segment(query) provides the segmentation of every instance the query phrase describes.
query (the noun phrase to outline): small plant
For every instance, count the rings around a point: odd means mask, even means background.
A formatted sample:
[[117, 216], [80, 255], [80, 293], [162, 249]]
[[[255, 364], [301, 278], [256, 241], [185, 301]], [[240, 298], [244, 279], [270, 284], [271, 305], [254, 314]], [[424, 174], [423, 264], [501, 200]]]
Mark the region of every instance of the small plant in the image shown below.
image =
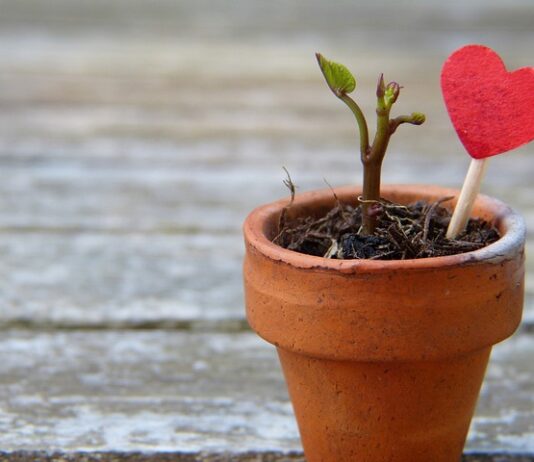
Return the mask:
[[377, 116], [376, 131], [372, 144], [369, 143], [369, 133], [366, 119], [359, 106], [349, 95], [356, 88], [356, 79], [344, 65], [327, 60], [317, 52], [316, 57], [321, 70], [329, 87], [334, 94], [349, 107], [356, 119], [359, 128], [361, 161], [363, 165], [363, 192], [360, 200], [362, 207], [362, 235], [373, 235], [376, 226], [378, 210], [376, 206], [380, 201], [380, 191], [381, 169], [391, 135], [395, 132], [399, 125], [406, 123], [417, 125], [423, 124], [425, 120], [425, 114], [415, 112], [410, 115], [403, 115], [390, 119], [390, 112], [399, 95], [401, 87], [397, 82], [390, 82], [386, 85], [382, 73], [379, 77], [376, 91], [377, 101], [376, 112]]

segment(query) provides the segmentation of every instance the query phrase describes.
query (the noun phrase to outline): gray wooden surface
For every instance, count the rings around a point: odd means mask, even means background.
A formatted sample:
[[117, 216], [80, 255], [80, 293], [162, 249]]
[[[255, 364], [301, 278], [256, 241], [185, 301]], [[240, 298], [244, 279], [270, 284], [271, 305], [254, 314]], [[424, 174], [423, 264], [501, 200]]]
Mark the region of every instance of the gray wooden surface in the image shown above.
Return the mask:
[[[534, 5], [529, 0], [361, 1], [158, 0], [154, 1], [0, 0], [0, 331], [0, 460], [301, 460], [299, 439], [273, 349], [246, 330], [241, 289], [242, 220], [254, 206], [284, 195], [282, 166], [287, 166], [300, 190], [360, 182], [354, 121], [347, 111], [327, 90], [313, 58], [315, 50], [347, 64], [358, 77], [357, 97], [367, 113], [373, 114], [373, 85], [379, 72], [404, 85], [397, 111], [425, 111], [429, 121], [422, 127], [402, 127], [394, 137], [384, 168], [384, 181], [460, 186], [468, 161], [447, 119], [439, 91], [439, 67], [454, 47], [469, 42], [486, 43], [502, 54], [510, 68], [532, 64]], [[467, 446], [469, 461], [534, 461], [534, 261], [529, 258], [524, 326], [514, 339], [496, 347]], [[534, 230], [533, 145], [492, 160], [483, 190], [514, 205]]]
[[[298, 434], [277, 361], [271, 348], [250, 332], [229, 334], [224, 332], [196, 333], [169, 331], [106, 331], [31, 332], [14, 330], [5, 333], [0, 341], [1, 352], [9, 352], [2, 365], [4, 373], [0, 379], [0, 447], [5, 450], [79, 450], [128, 452], [133, 450], [218, 453], [295, 452], [300, 449]], [[473, 423], [467, 447], [468, 452], [520, 451], [532, 448], [534, 389], [531, 359], [534, 354], [534, 340], [523, 334], [496, 348], [480, 399], [479, 411]]]

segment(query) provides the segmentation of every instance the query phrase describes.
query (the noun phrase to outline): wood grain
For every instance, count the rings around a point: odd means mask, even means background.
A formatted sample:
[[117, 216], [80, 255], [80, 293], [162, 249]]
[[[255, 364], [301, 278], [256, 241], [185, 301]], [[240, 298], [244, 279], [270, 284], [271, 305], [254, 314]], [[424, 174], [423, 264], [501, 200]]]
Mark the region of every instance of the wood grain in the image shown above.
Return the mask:
[[[288, 168], [300, 191], [334, 185], [360, 183], [355, 122], [324, 85], [312, 54], [318, 50], [344, 63], [357, 75], [356, 97], [372, 120], [375, 79], [380, 72], [404, 85], [397, 110], [425, 112], [428, 121], [422, 129], [399, 128], [384, 165], [384, 181], [432, 183], [460, 187], [468, 161], [446, 115], [439, 89], [439, 69], [450, 51], [466, 41], [483, 42], [499, 51], [511, 68], [530, 65], [534, 7], [521, 0], [481, 0], [356, 2], [223, 0], [174, 1], [0, 0], [0, 438], [1, 460], [164, 460], [163, 450], [180, 460], [216, 460], [269, 461], [302, 460], [294, 422], [273, 350], [246, 331], [241, 290], [242, 220], [254, 206], [285, 196], [283, 166]], [[516, 339], [497, 348], [469, 441], [470, 461], [493, 460], [489, 453], [510, 452], [498, 460], [518, 460], [533, 452], [532, 327], [534, 323], [534, 263], [527, 262], [527, 307], [524, 330]], [[534, 224], [531, 145], [492, 162], [482, 191], [504, 199], [522, 212], [531, 228]]]

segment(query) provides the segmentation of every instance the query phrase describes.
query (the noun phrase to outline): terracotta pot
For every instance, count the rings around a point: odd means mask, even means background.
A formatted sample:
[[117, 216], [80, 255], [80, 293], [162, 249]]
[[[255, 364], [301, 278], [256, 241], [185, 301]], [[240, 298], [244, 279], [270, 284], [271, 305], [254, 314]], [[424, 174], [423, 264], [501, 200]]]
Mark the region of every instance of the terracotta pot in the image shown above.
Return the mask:
[[[279, 214], [288, 201], [283, 200], [255, 209], [245, 221], [246, 258], [244, 264], [245, 294], [248, 322], [258, 334], [277, 348], [295, 412], [306, 457], [309, 462], [459, 462], [492, 346], [511, 335], [520, 323], [523, 302], [525, 229], [522, 218], [501, 202], [479, 195], [473, 214], [494, 222], [503, 236], [497, 242], [480, 250], [452, 256], [400, 261], [331, 260], [302, 254], [281, 248], [270, 241], [276, 232]], [[433, 201], [444, 196], [457, 195], [458, 191], [426, 186], [392, 186], [382, 188], [384, 198], [405, 204], [418, 199]], [[330, 189], [297, 196], [291, 211], [292, 215], [317, 214], [332, 206], [334, 201]], [[335, 191], [342, 201], [354, 201], [359, 192], [352, 188], [341, 188]]]

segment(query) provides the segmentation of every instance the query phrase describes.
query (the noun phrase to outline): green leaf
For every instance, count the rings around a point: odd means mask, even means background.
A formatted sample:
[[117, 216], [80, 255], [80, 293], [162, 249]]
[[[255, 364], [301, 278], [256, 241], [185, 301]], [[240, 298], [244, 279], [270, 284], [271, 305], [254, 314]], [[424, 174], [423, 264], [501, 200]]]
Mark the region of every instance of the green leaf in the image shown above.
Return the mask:
[[329, 87], [338, 97], [352, 92], [356, 86], [356, 81], [354, 77], [348, 69], [344, 65], [330, 61], [325, 58], [320, 54], [316, 53], [317, 60], [322, 72]]

